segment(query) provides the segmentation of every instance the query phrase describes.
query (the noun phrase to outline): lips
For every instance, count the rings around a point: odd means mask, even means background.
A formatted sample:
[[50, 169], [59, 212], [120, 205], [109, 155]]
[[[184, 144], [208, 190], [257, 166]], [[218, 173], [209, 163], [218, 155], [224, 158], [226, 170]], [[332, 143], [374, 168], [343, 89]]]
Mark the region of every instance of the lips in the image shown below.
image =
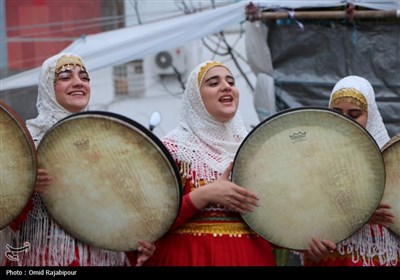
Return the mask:
[[80, 91], [77, 91], [69, 93], [69, 95], [74, 96], [83, 96], [86, 94], [84, 92]]
[[221, 103], [227, 102], [231, 102], [233, 101], [233, 97], [229, 95], [224, 95], [226, 96], [221, 96], [223, 97], [219, 98], [219, 102], [223, 102]]

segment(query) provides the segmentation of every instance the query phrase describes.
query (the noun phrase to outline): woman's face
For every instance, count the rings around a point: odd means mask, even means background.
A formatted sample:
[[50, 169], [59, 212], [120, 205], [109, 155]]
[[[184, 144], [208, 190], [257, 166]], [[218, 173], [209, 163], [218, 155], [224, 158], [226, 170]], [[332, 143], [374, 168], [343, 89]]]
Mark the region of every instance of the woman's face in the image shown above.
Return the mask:
[[332, 108], [338, 111], [344, 115], [351, 118], [357, 122], [362, 126], [366, 128], [368, 117], [368, 113], [363, 110], [359, 107], [349, 102], [341, 102], [336, 105]]
[[239, 92], [236, 86], [234, 77], [232, 75], [229, 70], [224, 67], [216, 66], [207, 71], [200, 88], [201, 97], [206, 109], [212, 117], [221, 122], [226, 122], [232, 119], [235, 115], [238, 108], [239, 100]]
[[88, 74], [82, 70], [80, 66], [73, 66], [66, 70], [56, 74], [55, 83], [55, 94], [57, 102], [63, 107], [72, 113], [76, 113], [81, 111], [88, 105], [90, 97], [90, 80]]

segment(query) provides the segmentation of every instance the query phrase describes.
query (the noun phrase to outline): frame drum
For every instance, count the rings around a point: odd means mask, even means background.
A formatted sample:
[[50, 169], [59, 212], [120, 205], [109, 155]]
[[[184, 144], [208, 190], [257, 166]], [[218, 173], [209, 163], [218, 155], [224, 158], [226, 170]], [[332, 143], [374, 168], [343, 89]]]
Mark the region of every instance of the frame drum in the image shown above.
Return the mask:
[[232, 181], [258, 194], [260, 198], [259, 205], [254, 211], [243, 215], [245, 222], [258, 234], [272, 243], [289, 249], [298, 250], [308, 249], [308, 241], [314, 236], [336, 242], [346, 239], [362, 227], [370, 218], [381, 201], [385, 186], [385, 167], [380, 149], [370, 134], [354, 121], [330, 109], [314, 107], [306, 107], [283, 111], [268, 118], [255, 127], [243, 141], [235, 157], [232, 173]]
[[382, 149], [382, 152], [384, 160], [386, 171], [386, 185], [385, 190], [382, 201], [383, 202], [390, 205], [392, 210], [395, 215], [395, 222], [388, 227], [400, 237], [400, 134], [396, 134]]
[[132, 120], [111, 112], [88, 111], [72, 115], [60, 121], [47, 131], [38, 148], [39, 166], [48, 170], [53, 180], [48, 192], [42, 196], [46, 208], [59, 225], [76, 238], [95, 247], [116, 251], [129, 251], [138, 249], [138, 240], [153, 242], [158, 239], [167, 231], [177, 216], [181, 201], [181, 180], [175, 163], [165, 147], [157, 137], [145, 128]]
[[0, 100], [0, 229], [4, 228], [18, 216], [24, 208], [33, 192], [36, 179], [37, 162], [35, 146], [29, 132], [24, 123], [12, 109]]

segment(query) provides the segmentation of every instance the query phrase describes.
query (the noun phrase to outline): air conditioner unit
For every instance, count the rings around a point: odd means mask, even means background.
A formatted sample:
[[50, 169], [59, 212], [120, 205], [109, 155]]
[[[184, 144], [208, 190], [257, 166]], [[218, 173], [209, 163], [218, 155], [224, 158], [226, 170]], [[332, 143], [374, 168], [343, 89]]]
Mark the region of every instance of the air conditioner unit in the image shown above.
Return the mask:
[[[171, 50], [159, 52], [152, 57], [152, 62], [155, 73], [159, 75], [176, 75], [176, 72], [177, 71], [180, 74], [184, 74], [186, 71], [186, 55], [183, 48], [176, 48]], [[176, 69], [175, 72], [174, 68]]]

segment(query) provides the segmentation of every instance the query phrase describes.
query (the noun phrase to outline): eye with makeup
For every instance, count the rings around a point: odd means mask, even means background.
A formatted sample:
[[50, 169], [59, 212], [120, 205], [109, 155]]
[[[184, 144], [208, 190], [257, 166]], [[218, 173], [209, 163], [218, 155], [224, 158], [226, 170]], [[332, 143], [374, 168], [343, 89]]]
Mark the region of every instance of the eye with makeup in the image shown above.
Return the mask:
[[218, 86], [221, 82], [225, 81], [227, 83], [231, 86], [235, 86], [235, 79], [231, 76], [221, 77], [217, 76], [213, 76], [209, 78], [204, 82], [204, 84], [209, 86], [212, 87]]
[[[72, 71], [68, 70], [66, 71], [60, 72], [57, 76], [56, 80], [65, 81], [67, 81], [73, 78], [74, 74]], [[78, 75], [79, 79], [83, 81], [88, 82], [90, 81], [89, 75], [85, 72], [84, 71], [80, 71]]]
[[233, 78], [228, 77], [226, 80], [231, 86], [235, 86], [235, 79]]
[[204, 84], [211, 87], [215, 87], [219, 85], [220, 83], [220, 78], [217, 76], [213, 76], [215, 77], [212, 77], [207, 80], [206, 80]]
[[[222, 82], [222, 78], [221, 80], [217, 78], [213, 78], [213, 79], [208, 80], [206, 84], [207, 84], [212, 87], [217, 86]], [[227, 83], [231, 86], [235, 86], [235, 80], [232, 78], [229, 78], [225, 79], [226, 82]]]
[[354, 119], [356, 119], [360, 117], [363, 113], [363, 111], [361, 110], [349, 110], [348, 115], [348, 116]]
[[218, 85], [218, 80], [216, 77], [215, 79], [209, 80], [207, 84], [208, 84], [208, 85], [213, 87]]
[[336, 107], [332, 108], [340, 113], [345, 115], [353, 119], [357, 119], [358, 118], [362, 115], [363, 115], [363, 111], [360, 109], [354, 109], [346, 110], [342, 110], [342, 108], [334, 108]]

